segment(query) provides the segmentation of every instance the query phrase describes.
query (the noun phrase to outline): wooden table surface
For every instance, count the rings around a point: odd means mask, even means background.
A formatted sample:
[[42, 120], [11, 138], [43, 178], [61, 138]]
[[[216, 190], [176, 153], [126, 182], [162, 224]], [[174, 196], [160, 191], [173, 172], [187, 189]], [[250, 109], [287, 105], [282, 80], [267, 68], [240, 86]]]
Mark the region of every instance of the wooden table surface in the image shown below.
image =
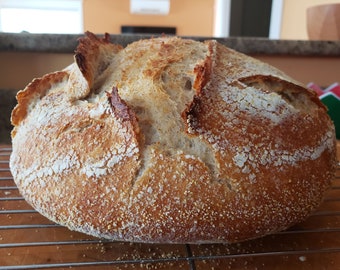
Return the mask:
[[[53, 223], [36, 212], [23, 200], [16, 187], [8, 167], [8, 162], [11, 151], [10, 145], [0, 145], [0, 269], [101, 269], [189, 269], [193, 270], [204, 269], [330, 269], [340, 269], [340, 169], [339, 166], [332, 187], [326, 194], [325, 199], [321, 207], [305, 221], [285, 231], [262, 238], [238, 244], [170, 245], [140, 244], [113, 242], [102, 240], [69, 230]], [[340, 143], [338, 143], [338, 157], [340, 157]]]

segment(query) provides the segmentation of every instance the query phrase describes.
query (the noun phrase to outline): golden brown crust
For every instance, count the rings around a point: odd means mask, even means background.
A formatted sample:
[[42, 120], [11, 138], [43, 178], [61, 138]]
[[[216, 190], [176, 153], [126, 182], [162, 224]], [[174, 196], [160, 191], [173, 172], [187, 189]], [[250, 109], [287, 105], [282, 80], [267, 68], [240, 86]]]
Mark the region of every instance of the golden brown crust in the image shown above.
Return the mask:
[[22, 91], [18, 91], [17, 97], [18, 105], [14, 109], [12, 113], [12, 118], [11, 120], [13, 125], [19, 125], [21, 121], [25, 118], [28, 112], [28, 108], [32, 100], [40, 99], [44, 96], [46, 91], [51, 88], [53, 84], [57, 84], [66, 77], [69, 75], [65, 72], [60, 72], [52, 73], [47, 75], [42, 79], [35, 79]]
[[88, 84], [92, 86], [93, 83], [96, 76], [100, 75], [107, 67], [110, 63], [113, 55], [121, 50], [122, 46], [110, 43], [110, 36], [106, 33], [103, 38], [99, 38], [90, 32], [86, 32], [86, 38], [79, 39], [79, 44], [75, 52], [75, 61], [81, 72], [88, 82]]
[[213, 242], [237, 242], [282, 230], [304, 219], [319, 205], [335, 171], [336, 158], [334, 126], [327, 115], [326, 110], [317, 97], [286, 75], [272, 67], [229, 49], [212, 40], [202, 43], [184, 39], [163, 37], [136, 42], [125, 48], [110, 44], [108, 36], [101, 40], [89, 32], [77, 49], [75, 63], [61, 72], [48, 75], [34, 81], [18, 95], [18, 106], [13, 110], [12, 121], [15, 126], [13, 133], [13, 151], [10, 162], [12, 174], [23, 196], [40, 212], [52, 220], [75, 230], [110, 239], [143, 242], [191, 243]]

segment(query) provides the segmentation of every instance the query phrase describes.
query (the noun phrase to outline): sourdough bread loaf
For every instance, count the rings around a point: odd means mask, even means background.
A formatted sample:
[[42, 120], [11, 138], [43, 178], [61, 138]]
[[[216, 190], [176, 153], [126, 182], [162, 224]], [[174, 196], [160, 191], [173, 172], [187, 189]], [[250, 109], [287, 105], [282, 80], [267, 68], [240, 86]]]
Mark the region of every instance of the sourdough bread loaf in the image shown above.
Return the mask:
[[161, 37], [138, 41], [123, 48], [110, 42], [108, 34], [101, 38], [87, 32], [85, 37], [79, 40], [74, 63], [63, 70], [35, 79], [17, 95], [18, 104], [12, 112], [12, 121], [14, 128], [12, 132], [13, 150], [10, 160], [10, 167], [15, 181], [24, 198], [37, 210], [48, 218], [73, 230], [108, 239], [141, 242], [178, 243], [237, 242], [277, 232], [305, 219], [321, 202], [335, 171], [336, 159], [334, 127], [324, 107], [313, 93], [277, 69], [230, 49], [212, 40], [201, 42], [173, 37]]

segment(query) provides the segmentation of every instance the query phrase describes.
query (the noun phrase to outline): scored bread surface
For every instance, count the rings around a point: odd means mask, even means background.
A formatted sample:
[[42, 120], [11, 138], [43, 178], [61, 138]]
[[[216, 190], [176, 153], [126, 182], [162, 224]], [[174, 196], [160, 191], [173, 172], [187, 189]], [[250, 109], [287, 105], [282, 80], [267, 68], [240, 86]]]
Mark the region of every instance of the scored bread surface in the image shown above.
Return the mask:
[[215, 41], [200, 42], [174, 37], [162, 37], [134, 42], [125, 48], [110, 43], [108, 34], [101, 39], [88, 32], [79, 42], [75, 55], [75, 63], [61, 71], [49, 74], [34, 80], [17, 95], [18, 103], [12, 113], [13, 132], [13, 150], [10, 161], [11, 171], [21, 193], [32, 206], [48, 218], [73, 230], [109, 239], [141, 242], [174, 243], [236, 242], [280, 231], [304, 219], [320, 204], [334, 174], [336, 161], [334, 127], [327, 114], [325, 108], [314, 94], [277, 69], [227, 48]]

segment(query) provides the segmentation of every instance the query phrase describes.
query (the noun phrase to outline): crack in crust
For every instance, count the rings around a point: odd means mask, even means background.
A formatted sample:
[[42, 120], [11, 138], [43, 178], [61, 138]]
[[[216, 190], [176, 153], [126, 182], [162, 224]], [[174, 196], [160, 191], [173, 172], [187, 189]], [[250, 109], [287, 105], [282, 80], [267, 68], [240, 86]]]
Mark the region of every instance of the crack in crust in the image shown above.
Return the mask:
[[74, 55], [76, 66], [74, 65], [67, 69], [70, 71], [69, 92], [69, 99], [75, 101], [81, 99], [85, 99], [90, 96], [92, 92], [95, 92], [96, 82], [100, 81], [102, 75], [109, 66], [112, 60], [117, 53], [122, 50], [122, 46], [110, 43], [110, 36], [106, 33], [103, 38], [99, 38], [90, 32], [86, 32], [86, 37], [79, 39], [79, 44]]
[[124, 101], [119, 97], [118, 92], [118, 88], [114, 86], [111, 93], [107, 93], [108, 99], [110, 103], [112, 109], [115, 115], [115, 117], [122, 119], [123, 122], [126, 121], [136, 122], [136, 118], [134, 114]]

